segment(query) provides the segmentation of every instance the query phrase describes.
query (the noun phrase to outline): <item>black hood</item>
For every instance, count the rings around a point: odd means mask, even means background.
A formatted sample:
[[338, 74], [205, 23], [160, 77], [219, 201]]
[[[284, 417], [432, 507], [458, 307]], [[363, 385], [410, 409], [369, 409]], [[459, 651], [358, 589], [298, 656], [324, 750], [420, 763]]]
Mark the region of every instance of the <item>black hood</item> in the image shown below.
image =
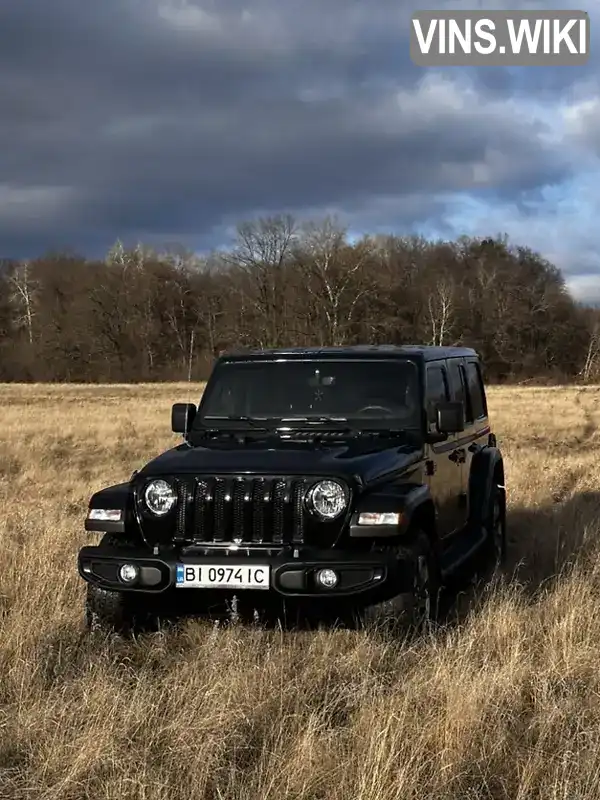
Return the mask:
[[392, 447], [390, 441], [374, 443], [358, 439], [337, 444], [317, 445], [313, 442], [281, 441], [256, 441], [243, 444], [220, 440], [206, 441], [200, 445], [192, 446], [186, 442], [165, 452], [151, 461], [138, 473], [140, 477], [197, 473], [201, 474], [296, 475], [335, 476], [348, 479], [356, 479], [364, 485], [404, 472], [422, 458], [422, 450], [412, 445], [399, 446], [397, 441]]

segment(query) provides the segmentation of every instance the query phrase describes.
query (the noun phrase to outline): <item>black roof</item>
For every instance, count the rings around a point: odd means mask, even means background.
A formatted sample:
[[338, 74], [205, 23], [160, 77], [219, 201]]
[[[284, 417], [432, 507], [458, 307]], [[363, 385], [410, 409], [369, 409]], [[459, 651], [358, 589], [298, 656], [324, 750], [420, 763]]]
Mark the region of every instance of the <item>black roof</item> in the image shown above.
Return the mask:
[[477, 352], [473, 348], [463, 347], [444, 347], [420, 345], [353, 345], [334, 347], [307, 347], [264, 349], [259, 349], [226, 353], [220, 357], [220, 361], [258, 360], [262, 358], [351, 358], [382, 358], [409, 357], [427, 361], [456, 357], [470, 357], [477, 356]]

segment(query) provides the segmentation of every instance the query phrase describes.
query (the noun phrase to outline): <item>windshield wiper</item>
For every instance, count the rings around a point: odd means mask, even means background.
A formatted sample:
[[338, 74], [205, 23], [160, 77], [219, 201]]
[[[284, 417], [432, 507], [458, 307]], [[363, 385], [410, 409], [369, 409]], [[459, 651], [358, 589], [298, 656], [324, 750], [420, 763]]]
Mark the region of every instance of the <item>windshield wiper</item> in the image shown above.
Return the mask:
[[272, 430], [267, 426], [260, 424], [262, 420], [261, 418], [256, 418], [246, 415], [229, 415], [225, 416], [217, 415], [204, 415], [201, 420], [224, 422], [245, 422], [255, 428], [265, 431]]
[[[283, 427], [288, 423], [301, 423], [311, 428], [322, 425], [330, 425], [340, 430], [356, 433], [356, 429], [348, 424], [348, 419], [344, 417], [321, 416], [267, 417], [255, 417], [247, 415], [205, 415], [200, 419], [207, 422], [244, 422], [256, 429], [275, 433], [275, 431]], [[269, 422], [271, 425], [260, 424]]]
[[354, 430], [348, 423], [348, 419], [344, 417], [322, 416], [303, 417], [295, 416], [293, 417], [285, 418], [281, 418], [277, 421], [282, 423], [291, 422], [295, 423], [297, 422], [320, 425], [321, 424], [333, 424], [337, 428], [341, 428], [345, 430]]

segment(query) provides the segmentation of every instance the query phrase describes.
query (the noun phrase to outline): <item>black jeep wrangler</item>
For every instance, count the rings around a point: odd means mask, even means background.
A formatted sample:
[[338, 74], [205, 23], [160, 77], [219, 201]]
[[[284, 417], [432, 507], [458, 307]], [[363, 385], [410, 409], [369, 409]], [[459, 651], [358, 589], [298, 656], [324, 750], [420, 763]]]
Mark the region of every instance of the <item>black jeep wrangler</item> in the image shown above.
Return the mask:
[[178, 403], [172, 406], [172, 430], [183, 435], [184, 441], [155, 458], [125, 482], [96, 492], [91, 498], [85, 528], [105, 534], [98, 546], [83, 546], [78, 555], [79, 574], [87, 583], [87, 624], [127, 630], [151, 613], [202, 613], [236, 600], [240, 615], [280, 615], [286, 608], [320, 615], [399, 615], [417, 628], [435, 616], [439, 590], [458, 567], [482, 561], [494, 571], [503, 560], [506, 546], [504, 464], [489, 422], [478, 353], [469, 348], [417, 346], [354, 346], [350, 347], [264, 350], [219, 357], [198, 405]]

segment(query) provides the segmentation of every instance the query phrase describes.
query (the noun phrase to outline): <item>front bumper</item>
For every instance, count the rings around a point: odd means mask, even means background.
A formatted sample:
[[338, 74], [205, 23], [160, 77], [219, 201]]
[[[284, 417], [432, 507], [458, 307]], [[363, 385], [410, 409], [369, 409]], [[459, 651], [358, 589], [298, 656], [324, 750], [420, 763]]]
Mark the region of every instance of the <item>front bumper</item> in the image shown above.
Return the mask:
[[[362, 603], [378, 602], [400, 593], [410, 591], [412, 577], [408, 564], [399, 560], [392, 552], [360, 553], [327, 550], [303, 549], [278, 552], [247, 550], [194, 553], [184, 553], [173, 550], [156, 555], [140, 549], [122, 547], [114, 548], [85, 546], [78, 553], [78, 568], [80, 576], [88, 582], [104, 589], [157, 595], [176, 589], [177, 566], [224, 564], [234, 567], [270, 566], [270, 581], [268, 590], [231, 587], [223, 588], [177, 589], [177, 595], [209, 592], [214, 593], [263, 596], [267, 595], [294, 598], [355, 598]], [[321, 587], [316, 580], [316, 573], [323, 568], [334, 569], [338, 575], [338, 582], [334, 588]], [[124, 564], [133, 564], [139, 568], [139, 577], [135, 584], [125, 584], [119, 577], [119, 569]]]

